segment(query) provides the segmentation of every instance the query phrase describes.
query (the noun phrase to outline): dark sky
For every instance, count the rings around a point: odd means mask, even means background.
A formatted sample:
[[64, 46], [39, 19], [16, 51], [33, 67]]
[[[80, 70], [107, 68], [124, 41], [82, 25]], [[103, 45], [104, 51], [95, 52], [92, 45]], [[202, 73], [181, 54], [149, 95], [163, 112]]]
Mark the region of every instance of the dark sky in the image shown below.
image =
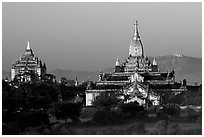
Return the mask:
[[61, 3], [6, 3], [4, 2], [2, 6], [3, 11], [2, 24], [2, 69], [8, 71], [11, 69], [12, 60], [14, 63], [25, 51], [27, 40], [30, 40], [31, 47], [36, 55], [44, 61], [45, 61], [49, 70], [53, 70], [58, 68], [62, 69], [79, 70], [84, 70], [88, 71], [97, 70], [114, 66], [117, 56], [122, 62], [128, 55], [128, 51], [134, 27], [133, 25], [136, 19], [138, 19], [140, 35], [143, 43], [146, 56], [153, 56], [168, 55], [176, 52], [189, 56], [198, 57], [202, 58], [202, 3], [135, 3]]

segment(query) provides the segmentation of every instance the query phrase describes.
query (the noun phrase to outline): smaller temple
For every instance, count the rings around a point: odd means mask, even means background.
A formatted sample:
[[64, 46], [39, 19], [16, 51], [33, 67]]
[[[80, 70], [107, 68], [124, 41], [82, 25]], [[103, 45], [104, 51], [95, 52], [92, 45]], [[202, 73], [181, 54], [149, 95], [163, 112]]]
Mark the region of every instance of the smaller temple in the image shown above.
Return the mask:
[[16, 80], [20, 82], [28, 82], [37, 80], [41, 79], [42, 76], [46, 74], [46, 69], [47, 71], [46, 65], [45, 63], [41, 63], [43, 62], [37, 57], [35, 57], [33, 51], [30, 47], [30, 42], [28, 41], [26, 46], [25, 53], [14, 63], [12, 63], [11, 76], [11, 80], [14, 81]]

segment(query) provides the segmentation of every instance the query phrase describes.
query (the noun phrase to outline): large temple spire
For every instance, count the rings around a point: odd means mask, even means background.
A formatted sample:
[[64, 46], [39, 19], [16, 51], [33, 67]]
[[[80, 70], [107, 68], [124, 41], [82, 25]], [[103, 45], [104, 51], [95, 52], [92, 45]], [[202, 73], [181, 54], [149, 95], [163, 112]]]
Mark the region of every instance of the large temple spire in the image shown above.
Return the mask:
[[139, 35], [138, 26], [138, 21], [136, 20], [134, 24], [134, 32], [131, 43], [129, 49], [129, 54], [130, 56], [139, 57], [139, 56], [144, 57], [143, 48], [143, 46]]

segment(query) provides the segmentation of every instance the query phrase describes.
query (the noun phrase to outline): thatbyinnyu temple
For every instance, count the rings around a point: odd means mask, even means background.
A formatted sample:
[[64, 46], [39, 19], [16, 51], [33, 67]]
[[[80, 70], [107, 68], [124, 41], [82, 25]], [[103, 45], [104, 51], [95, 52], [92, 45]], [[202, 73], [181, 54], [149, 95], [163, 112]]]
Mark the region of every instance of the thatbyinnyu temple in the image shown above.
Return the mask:
[[126, 103], [131, 102], [137, 101], [141, 105], [151, 104], [152, 105], [159, 105], [162, 100], [161, 96], [164, 92], [169, 91], [173, 92], [176, 94], [186, 90], [185, 85], [186, 87], [186, 81], [184, 81], [180, 84], [175, 82], [175, 77], [174, 70], [171, 72], [160, 72], [157, 64], [156, 57], [152, 61], [144, 55], [144, 50], [142, 42], [139, 33], [137, 20], [134, 25], [134, 31], [132, 39], [129, 48], [129, 54], [127, 58], [126, 58], [124, 62], [120, 63], [119, 59], [117, 59], [115, 65], [115, 69], [113, 73], [104, 73], [101, 71], [99, 75], [99, 79], [97, 82], [95, 87], [88, 86], [86, 92], [86, 106], [93, 106], [92, 102], [101, 94], [109, 95], [113, 93], [117, 93], [121, 94], [121, 97], [125, 98]]
[[12, 81], [16, 80], [20, 82], [28, 82], [36, 80], [41, 79], [42, 76], [46, 74], [46, 64], [42, 62], [37, 56], [36, 58], [31, 48], [30, 47], [30, 43], [28, 40], [27, 45], [27, 46], [24, 54], [14, 63], [12, 63], [11, 75], [11, 79]]

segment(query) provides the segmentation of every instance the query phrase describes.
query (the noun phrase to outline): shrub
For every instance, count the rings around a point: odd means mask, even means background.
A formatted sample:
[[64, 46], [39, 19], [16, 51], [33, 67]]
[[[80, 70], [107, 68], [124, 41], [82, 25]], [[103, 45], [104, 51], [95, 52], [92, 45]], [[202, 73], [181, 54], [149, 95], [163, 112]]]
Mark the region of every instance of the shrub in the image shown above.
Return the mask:
[[47, 113], [43, 112], [30, 111], [28, 112], [24, 112], [20, 113], [16, 116], [16, 120], [19, 122], [19, 126], [21, 126], [25, 128], [26, 127], [33, 127], [38, 126], [42, 124], [50, 125], [48, 124], [50, 124], [49, 121], [49, 117]]
[[27, 135], [38, 135], [42, 134], [42, 132], [46, 129], [48, 129], [48, 126], [42, 125], [35, 127], [30, 127], [26, 128], [22, 134]]
[[21, 127], [19, 127], [19, 125], [15, 122], [10, 123], [2, 124], [2, 135], [17, 135], [21, 132], [19, 131], [22, 131]]
[[93, 119], [95, 122], [102, 124], [119, 124], [124, 122], [123, 119], [124, 118], [122, 114], [120, 113], [114, 112], [116, 111], [103, 110], [102, 111], [98, 111], [94, 114]]
[[166, 134], [169, 135], [176, 135], [180, 134], [181, 128], [175, 123], [171, 123], [173, 124], [170, 124], [167, 130]]
[[139, 103], [135, 102], [130, 102], [132, 103], [123, 104], [122, 103], [119, 107], [123, 113], [129, 116], [136, 116], [136, 113], [140, 119], [143, 115], [144, 116], [145, 111], [143, 106], [139, 106]]
[[162, 110], [158, 110], [156, 113], [156, 117], [161, 120], [165, 119], [166, 117], [166, 116], [163, 110], [161, 109]]
[[155, 125], [154, 128], [155, 126], [155, 130], [153, 131], [155, 135], [156, 134], [161, 135], [165, 135], [168, 127], [168, 122], [165, 120], [160, 120], [162, 121], [158, 121]]
[[3, 111], [2, 112], [2, 122], [5, 123], [12, 122], [14, 120], [15, 114], [13, 112]]
[[134, 124], [132, 126], [128, 127], [125, 134], [130, 135], [141, 135], [146, 133], [145, 127], [143, 123], [138, 123]]
[[202, 117], [202, 112], [195, 112], [197, 111], [192, 108], [188, 107], [183, 111], [187, 114], [187, 116], [188, 120], [192, 121], [196, 121], [201, 115]]
[[180, 109], [179, 105], [172, 104], [168, 104], [166, 105], [165, 105], [163, 109], [165, 114], [166, 114], [172, 117], [176, 117], [180, 115]]
[[202, 126], [202, 116], [201, 116], [197, 119], [197, 123], [201, 126]]
[[59, 102], [55, 104], [54, 104], [52, 109], [49, 110], [49, 112], [52, 116], [53, 115], [58, 119], [62, 119], [66, 121], [68, 119], [66, 118], [71, 118], [73, 122], [80, 122], [79, 118], [81, 110], [81, 105], [80, 103], [64, 102]]
[[179, 105], [171, 104], [167, 104], [163, 106], [163, 108], [158, 111], [156, 115], [157, 115], [158, 118], [162, 119], [166, 119], [170, 117], [176, 117], [180, 116], [181, 109], [180, 109]]
[[180, 131], [180, 133], [178, 134], [183, 135], [201, 135], [202, 133], [202, 128], [197, 128], [195, 129], [190, 129], [186, 130], [188, 129], [184, 130], [184, 129]]
[[96, 109], [95, 108], [85, 107], [87, 108], [83, 108], [81, 112], [81, 116], [80, 117], [82, 118], [89, 119], [93, 118], [94, 114], [96, 111]]
[[100, 95], [99, 95], [93, 103], [94, 106], [97, 107], [102, 108], [109, 109], [113, 106], [118, 104], [119, 100], [116, 96], [117, 95], [111, 94], [112, 95], [108, 95], [105, 93]]
[[34, 127], [38, 126], [42, 124], [48, 125], [50, 124], [49, 121], [49, 117], [46, 113], [42, 112], [29, 111], [27, 112], [16, 113], [14, 118], [13, 121], [5, 124], [4, 123], [2, 128], [3, 130], [3, 134], [18, 134], [23, 131], [26, 129], [24, 128], [30, 127]]
[[148, 108], [148, 113], [152, 114], [156, 114], [159, 110], [159, 108], [160, 106], [153, 105]]

